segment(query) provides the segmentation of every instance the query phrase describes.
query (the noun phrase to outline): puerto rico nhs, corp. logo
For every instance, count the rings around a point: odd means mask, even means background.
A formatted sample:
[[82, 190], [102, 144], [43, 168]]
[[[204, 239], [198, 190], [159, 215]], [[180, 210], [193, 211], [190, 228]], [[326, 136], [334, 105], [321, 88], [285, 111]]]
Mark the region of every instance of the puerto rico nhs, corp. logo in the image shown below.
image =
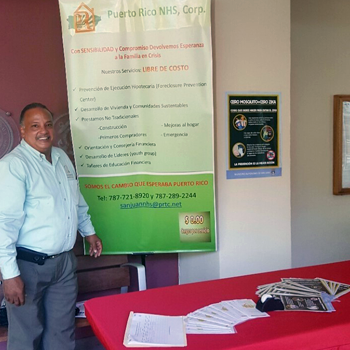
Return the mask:
[[69, 29], [74, 29], [75, 33], [79, 33], [94, 32], [96, 26], [101, 19], [101, 16], [95, 16], [94, 12], [94, 8], [91, 8], [82, 2], [74, 12], [73, 16], [69, 16], [68, 19]]

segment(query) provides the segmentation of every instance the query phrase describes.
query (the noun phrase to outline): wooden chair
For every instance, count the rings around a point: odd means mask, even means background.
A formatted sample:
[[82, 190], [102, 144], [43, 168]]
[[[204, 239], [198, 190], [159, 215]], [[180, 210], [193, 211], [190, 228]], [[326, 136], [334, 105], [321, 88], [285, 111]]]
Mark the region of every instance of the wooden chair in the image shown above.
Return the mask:
[[[93, 297], [127, 292], [130, 285], [130, 274], [129, 269], [132, 268], [136, 270], [138, 282], [138, 290], [146, 290], [146, 285], [145, 268], [142, 264], [130, 263], [129, 264], [127, 255], [117, 255], [101, 256], [97, 259], [84, 255], [83, 240], [79, 234], [75, 246], [74, 251], [78, 261], [77, 267], [78, 289], [78, 300], [85, 300], [90, 299]], [[83, 318], [76, 319], [76, 328], [89, 326], [87, 320]]]

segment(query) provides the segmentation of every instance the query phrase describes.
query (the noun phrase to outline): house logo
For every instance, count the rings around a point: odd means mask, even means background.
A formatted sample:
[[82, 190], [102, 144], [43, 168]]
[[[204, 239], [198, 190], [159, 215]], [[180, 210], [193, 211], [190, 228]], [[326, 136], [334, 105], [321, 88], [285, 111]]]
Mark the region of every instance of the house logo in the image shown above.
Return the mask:
[[68, 25], [68, 29], [74, 29], [75, 33], [79, 33], [94, 32], [96, 27], [101, 20], [101, 16], [95, 16], [94, 9], [89, 7], [82, 2], [72, 15], [67, 17]]
[[74, 13], [73, 15], [74, 21], [74, 28], [76, 33], [90, 32], [94, 32], [96, 24], [95, 21], [94, 9], [89, 7], [85, 4], [81, 3]]

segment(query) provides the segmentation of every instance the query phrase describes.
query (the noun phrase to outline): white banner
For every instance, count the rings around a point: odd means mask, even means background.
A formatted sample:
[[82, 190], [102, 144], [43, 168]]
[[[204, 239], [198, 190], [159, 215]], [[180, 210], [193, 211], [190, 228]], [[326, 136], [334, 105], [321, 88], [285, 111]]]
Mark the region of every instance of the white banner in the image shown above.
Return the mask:
[[177, 1], [103, 0], [80, 2], [72, 0], [59, 0], [66, 65], [70, 118], [76, 164], [82, 191], [89, 205], [95, 226], [105, 242], [106, 252], [210, 251], [215, 249], [215, 224], [213, 146], [212, 65], [211, 53], [210, 0]]

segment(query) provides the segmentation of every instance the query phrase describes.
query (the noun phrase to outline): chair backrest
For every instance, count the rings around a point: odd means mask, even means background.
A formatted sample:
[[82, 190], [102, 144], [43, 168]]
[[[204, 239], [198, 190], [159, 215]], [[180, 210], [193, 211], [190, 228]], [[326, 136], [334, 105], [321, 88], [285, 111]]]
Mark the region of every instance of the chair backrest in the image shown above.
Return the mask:
[[121, 255], [119, 256], [102, 256], [96, 259], [89, 256], [77, 256], [78, 262], [77, 272], [78, 282], [78, 288], [79, 294], [84, 293], [100, 291], [119, 288], [130, 285], [129, 267], [121, 267], [120, 265], [127, 262], [127, 255]]
[[104, 291], [108, 290], [117, 289], [130, 285], [130, 281], [129, 268], [120, 266], [128, 262], [127, 255], [106, 255], [95, 258], [84, 255], [83, 244], [82, 238], [78, 236], [74, 251], [77, 257], [78, 263], [77, 267], [78, 287], [79, 294]]

